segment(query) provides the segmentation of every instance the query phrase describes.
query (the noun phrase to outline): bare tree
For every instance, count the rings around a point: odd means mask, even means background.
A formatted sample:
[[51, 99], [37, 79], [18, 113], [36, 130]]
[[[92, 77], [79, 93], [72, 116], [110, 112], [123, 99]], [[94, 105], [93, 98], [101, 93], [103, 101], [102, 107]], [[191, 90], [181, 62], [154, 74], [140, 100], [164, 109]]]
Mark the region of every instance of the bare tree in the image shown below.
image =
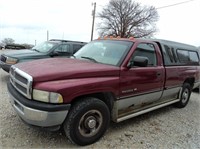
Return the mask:
[[155, 23], [158, 19], [159, 17], [156, 9], [152, 6], [141, 6], [141, 4], [130, 0], [110, 0], [108, 5], [107, 5], [103, 8], [102, 12], [99, 13], [98, 16], [102, 21], [102, 22], [98, 24], [99, 35], [101, 36], [110, 35], [123, 37], [127, 37], [132, 36], [137, 38], [144, 37], [151, 37], [157, 31]]
[[4, 38], [1, 42], [6, 45], [7, 44], [13, 44], [15, 41], [11, 38]]

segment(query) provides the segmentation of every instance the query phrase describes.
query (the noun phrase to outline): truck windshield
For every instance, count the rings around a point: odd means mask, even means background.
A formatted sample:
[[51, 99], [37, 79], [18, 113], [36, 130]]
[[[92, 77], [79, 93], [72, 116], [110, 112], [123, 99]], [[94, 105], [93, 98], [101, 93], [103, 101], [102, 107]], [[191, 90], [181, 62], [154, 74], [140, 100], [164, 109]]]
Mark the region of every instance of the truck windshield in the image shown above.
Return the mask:
[[53, 46], [55, 46], [56, 43], [44, 42], [42, 43], [37, 45], [32, 48], [32, 50], [34, 50], [38, 52], [45, 53], [50, 51]]
[[76, 52], [74, 56], [79, 59], [82, 59], [91, 60], [91, 61], [105, 64], [119, 66], [122, 61], [133, 44], [133, 42], [125, 41], [106, 40], [95, 40], [86, 45], [77, 52]]

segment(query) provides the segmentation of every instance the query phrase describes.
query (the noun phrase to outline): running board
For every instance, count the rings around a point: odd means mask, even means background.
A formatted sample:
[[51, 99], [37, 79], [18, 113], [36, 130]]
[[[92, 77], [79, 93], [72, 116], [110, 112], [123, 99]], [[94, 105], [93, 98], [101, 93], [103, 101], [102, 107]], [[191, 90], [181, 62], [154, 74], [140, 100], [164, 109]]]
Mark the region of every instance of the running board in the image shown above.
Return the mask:
[[141, 115], [149, 112], [163, 107], [170, 105], [179, 101], [181, 100], [179, 99], [175, 99], [177, 100], [174, 100], [170, 102], [165, 103], [160, 105], [155, 106], [141, 111], [135, 112], [137, 113], [130, 114], [126, 116], [121, 117], [117, 119], [117, 122], [120, 122], [125, 120], [128, 119]]

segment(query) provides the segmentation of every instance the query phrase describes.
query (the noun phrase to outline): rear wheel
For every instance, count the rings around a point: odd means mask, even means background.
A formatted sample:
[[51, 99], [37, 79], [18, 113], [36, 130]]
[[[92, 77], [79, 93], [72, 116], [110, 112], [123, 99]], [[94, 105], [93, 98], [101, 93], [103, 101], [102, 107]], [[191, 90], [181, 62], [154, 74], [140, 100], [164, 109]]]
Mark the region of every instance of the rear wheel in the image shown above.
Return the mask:
[[66, 135], [73, 143], [80, 145], [86, 145], [91, 144], [95, 142], [102, 137], [110, 123], [110, 113], [108, 108], [106, 104], [102, 101], [98, 99], [94, 98], [85, 98], [78, 102], [73, 105], [71, 110], [67, 118], [64, 123], [63, 127]]
[[191, 92], [191, 87], [189, 83], [184, 83], [182, 87], [182, 90], [180, 96], [180, 101], [177, 103], [176, 104], [177, 107], [181, 108], [185, 107], [188, 103], [190, 98]]

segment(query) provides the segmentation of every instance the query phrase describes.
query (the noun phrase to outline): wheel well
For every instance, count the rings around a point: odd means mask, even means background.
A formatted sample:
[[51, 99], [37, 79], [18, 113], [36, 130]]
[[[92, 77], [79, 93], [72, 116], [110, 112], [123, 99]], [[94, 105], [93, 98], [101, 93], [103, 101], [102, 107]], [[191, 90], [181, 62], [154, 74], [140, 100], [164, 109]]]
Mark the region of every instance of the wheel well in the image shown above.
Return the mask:
[[191, 87], [193, 87], [195, 79], [193, 78], [188, 78], [183, 82], [185, 83], [189, 83]]
[[111, 112], [112, 109], [114, 104], [115, 98], [114, 94], [110, 92], [99, 92], [101, 93], [96, 93], [84, 95], [77, 97], [72, 101], [72, 105], [76, 102], [78, 102], [82, 100], [83, 98], [88, 97], [92, 97], [102, 100], [108, 107]]

